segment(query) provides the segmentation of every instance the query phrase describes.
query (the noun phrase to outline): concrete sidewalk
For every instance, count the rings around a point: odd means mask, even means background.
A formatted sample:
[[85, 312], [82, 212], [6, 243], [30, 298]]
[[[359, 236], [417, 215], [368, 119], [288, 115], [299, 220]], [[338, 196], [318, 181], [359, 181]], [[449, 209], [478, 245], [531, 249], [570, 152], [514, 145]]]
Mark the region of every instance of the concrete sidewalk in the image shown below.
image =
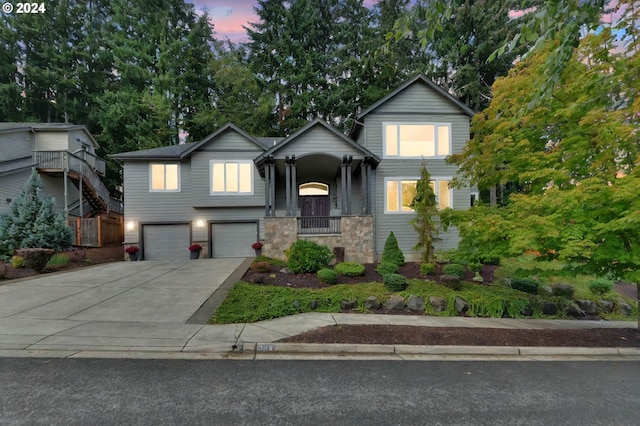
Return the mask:
[[633, 328], [637, 323], [629, 321], [589, 321], [505, 319], [347, 314], [309, 313], [250, 324], [208, 325], [101, 321], [0, 319], [0, 356], [87, 357], [210, 359], [215, 358], [257, 359], [276, 358], [305, 358], [320, 359], [335, 357], [344, 358], [349, 357], [383, 359], [496, 359], [555, 359], [569, 357], [573, 359], [597, 359], [640, 360], [640, 348], [549, 348], [450, 346], [363, 345], [316, 345], [276, 343], [278, 340], [328, 325], [351, 324], [371, 324], [446, 327], [475, 327], [533, 329], [546, 329]]

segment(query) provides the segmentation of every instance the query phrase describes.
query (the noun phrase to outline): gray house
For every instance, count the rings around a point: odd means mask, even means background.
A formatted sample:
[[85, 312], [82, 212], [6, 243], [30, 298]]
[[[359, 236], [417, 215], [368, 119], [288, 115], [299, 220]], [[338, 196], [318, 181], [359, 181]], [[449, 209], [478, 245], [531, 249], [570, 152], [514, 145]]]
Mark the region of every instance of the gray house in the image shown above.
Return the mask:
[[0, 211], [7, 211], [12, 200], [16, 197], [27, 181], [32, 168], [36, 168], [40, 174], [43, 186], [43, 190], [55, 198], [56, 208], [65, 212], [67, 217], [90, 217], [109, 212], [120, 212], [122, 207], [120, 202], [112, 199], [108, 190], [102, 181], [105, 173], [105, 161], [95, 156], [98, 145], [88, 130], [83, 126], [71, 124], [49, 123], [23, 123], [5, 122], [0, 124]]
[[[264, 255], [282, 258], [286, 249], [298, 238], [306, 238], [334, 247], [344, 247], [346, 260], [369, 262], [377, 261], [389, 232], [393, 230], [407, 259], [418, 259], [412, 248], [416, 242], [416, 234], [410, 223], [414, 213], [410, 207], [422, 161], [426, 161], [441, 208], [467, 209], [474, 195], [469, 188], [452, 189], [449, 184], [456, 173], [455, 167], [445, 164], [445, 157], [461, 151], [469, 138], [469, 124], [474, 112], [423, 76], [416, 76], [357, 116], [356, 124], [346, 136], [319, 118], [286, 138], [255, 138], [230, 123], [199, 142], [117, 154], [112, 157], [124, 162], [125, 224], [125, 246], [139, 245], [144, 259], [187, 258], [187, 246], [195, 243], [202, 244], [205, 257], [244, 257], [253, 255], [252, 243], [262, 241]], [[454, 229], [444, 234], [438, 248], [454, 248], [459, 240]]]

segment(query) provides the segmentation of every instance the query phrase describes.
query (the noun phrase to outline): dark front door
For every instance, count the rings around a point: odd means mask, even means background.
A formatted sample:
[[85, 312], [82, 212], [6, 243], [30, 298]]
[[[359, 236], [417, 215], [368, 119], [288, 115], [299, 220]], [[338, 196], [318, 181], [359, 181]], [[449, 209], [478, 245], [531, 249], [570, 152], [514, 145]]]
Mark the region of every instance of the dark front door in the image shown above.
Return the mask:
[[306, 196], [300, 197], [301, 205], [302, 227], [307, 228], [319, 228], [328, 227], [329, 221], [328, 217], [329, 215], [329, 195], [315, 195], [313, 196]]

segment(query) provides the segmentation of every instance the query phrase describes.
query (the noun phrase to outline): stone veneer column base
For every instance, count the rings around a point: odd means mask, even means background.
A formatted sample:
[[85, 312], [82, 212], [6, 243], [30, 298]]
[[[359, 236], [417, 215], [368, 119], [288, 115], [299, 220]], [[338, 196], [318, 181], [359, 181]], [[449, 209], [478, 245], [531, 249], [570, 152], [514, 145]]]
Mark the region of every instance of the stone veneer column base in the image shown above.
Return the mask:
[[362, 263], [374, 263], [373, 216], [342, 216], [341, 221], [341, 234], [327, 235], [297, 235], [297, 219], [293, 217], [265, 217], [264, 223], [265, 229], [265, 239], [262, 253], [266, 256], [285, 260], [285, 251], [299, 238], [313, 241], [331, 247], [345, 247], [345, 261], [354, 261]]

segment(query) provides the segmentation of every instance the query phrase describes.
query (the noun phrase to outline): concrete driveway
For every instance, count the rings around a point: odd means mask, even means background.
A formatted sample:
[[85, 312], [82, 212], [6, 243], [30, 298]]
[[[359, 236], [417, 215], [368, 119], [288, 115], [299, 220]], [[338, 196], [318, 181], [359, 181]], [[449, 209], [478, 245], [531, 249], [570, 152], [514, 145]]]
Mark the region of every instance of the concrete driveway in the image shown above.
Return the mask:
[[[206, 259], [194, 261], [164, 261], [118, 262], [56, 274], [49, 274], [0, 285], [0, 349], [55, 349], [61, 347], [76, 346], [73, 341], [84, 347], [105, 346], [104, 338], [112, 338], [106, 346], [125, 348], [145, 346], [181, 348], [185, 339], [191, 338], [202, 326], [186, 324], [203, 305], [210, 302], [210, 296], [221, 293], [220, 286], [231, 276], [241, 274], [248, 263], [242, 258], [227, 259]], [[203, 313], [200, 323], [205, 323], [208, 318]]]

